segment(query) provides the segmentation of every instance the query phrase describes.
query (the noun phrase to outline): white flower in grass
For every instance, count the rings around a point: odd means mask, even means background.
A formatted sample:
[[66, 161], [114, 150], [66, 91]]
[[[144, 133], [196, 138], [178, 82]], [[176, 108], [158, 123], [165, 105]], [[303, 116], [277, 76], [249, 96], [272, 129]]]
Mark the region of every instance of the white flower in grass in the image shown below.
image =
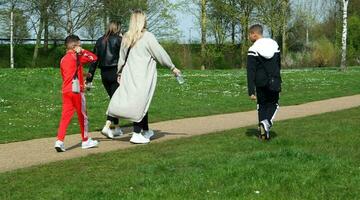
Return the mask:
[[257, 190], [253, 192], [257, 193], [255, 194], [260, 194], [260, 191]]

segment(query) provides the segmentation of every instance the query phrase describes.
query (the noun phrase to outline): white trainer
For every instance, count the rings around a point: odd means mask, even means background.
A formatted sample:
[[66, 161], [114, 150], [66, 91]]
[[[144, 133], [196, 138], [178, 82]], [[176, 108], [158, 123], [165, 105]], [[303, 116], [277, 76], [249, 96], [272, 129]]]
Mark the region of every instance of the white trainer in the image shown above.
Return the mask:
[[131, 143], [138, 144], [145, 144], [150, 142], [150, 139], [144, 137], [141, 133], [136, 133], [134, 131], [130, 140]]
[[143, 136], [148, 139], [150, 140], [152, 136], [153, 138], [154, 134], [154, 131], [149, 129], [150, 130], [144, 131]]
[[114, 138], [115, 137], [119, 137], [123, 135], [123, 133], [120, 127], [116, 127], [113, 133]]
[[115, 138], [114, 137], [113, 129], [112, 131], [109, 127], [105, 126], [104, 126], [101, 132], [102, 134], [103, 135], [108, 138], [111, 139]]
[[54, 146], [57, 152], [65, 152], [66, 150], [64, 144], [65, 143], [59, 140], [56, 141]]
[[83, 141], [82, 144], [82, 149], [86, 149], [96, 147], [98, 146], [98, 141], [96, 140], [92, 140], [92, 138], [88, 138], [88, 139], [87, 141]]

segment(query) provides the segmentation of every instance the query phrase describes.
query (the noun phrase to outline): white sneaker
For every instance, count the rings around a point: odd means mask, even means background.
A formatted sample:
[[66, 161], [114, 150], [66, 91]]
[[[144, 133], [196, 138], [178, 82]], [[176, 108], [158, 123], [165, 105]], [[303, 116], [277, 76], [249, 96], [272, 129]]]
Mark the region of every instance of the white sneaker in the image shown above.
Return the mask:
[[115, 137], [119, 137], [123, 135], [123, 133], [120, 127], [116, 127], [113, 133], [114, 138]]
[[86, 149], [96, 147], [98, 146], [98, 142], [97, 140], [93, 140], [90, 138], [89, 137], [87, 141], [83, 141], [82, 144], [82, 149]]
[[130, 140], [131, 143], [138, 144], [145, 144], [150, 142], [150, 139], [144, 137], [141, 133], [136, 133], [134, 131]]
[[101, 132], [104, 136], [110, 139], [113, 139], [114, 137], [114, 135], [113, 130], [112, 130], [108, 127], [104, 126]]
[[144, 131], [143, 136], [148, 139], [150, 140], [153, 135], [154, 137], [154, 131], [152, 130], [146, 130], [148, 131]]
[[264, 120], [260, 122], [260, 126], [261, 138], [264, 139], [269, 140], [270, 138], [270, 125], [267, 120]]
[[64, 144], [65, 143], [59, 140], [58, 139], [55, 143], [55, 146], [54, 146], [57, 152], [65, 152], [66, 150]]

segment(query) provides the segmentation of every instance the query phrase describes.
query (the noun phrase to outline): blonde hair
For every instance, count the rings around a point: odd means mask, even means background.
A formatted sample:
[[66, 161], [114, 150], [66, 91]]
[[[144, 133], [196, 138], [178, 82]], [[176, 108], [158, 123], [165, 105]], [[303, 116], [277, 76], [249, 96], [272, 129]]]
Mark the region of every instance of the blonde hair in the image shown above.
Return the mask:
[[120, 30], [121, 28], [119, 23], [114, 21], [111, 21], [108, 25], [108, 27], [103, 40], [104, 42], [108, 42], [107, 41], [110, 36], [111, 35], [115, 34], [119, 34], [120, 32]]
[[140, 10], [135, 10], [137, 11], [133, 11], [133, 12], [131, 15], [128, 32], [126, 32], [123, 39], [125, 46], [126, 47], [130, 47], [134, 46], [137, 41], [141, 38], [146, 30], [147, 23], [146, 18], [146, 16], [144, 12]]

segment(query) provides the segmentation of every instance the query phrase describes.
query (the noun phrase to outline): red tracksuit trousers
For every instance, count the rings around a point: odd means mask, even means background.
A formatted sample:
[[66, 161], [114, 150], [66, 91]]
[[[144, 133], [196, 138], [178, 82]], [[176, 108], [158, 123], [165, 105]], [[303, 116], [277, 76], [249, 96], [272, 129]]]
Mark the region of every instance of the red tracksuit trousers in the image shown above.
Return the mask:
[[82, 93], [76, 94], [72, 92], [62, 93], [62, 101], [63, 99], [62, 107], [62, 111], [61, 118], [59, 126], [57, 138], [61, 141], [64, 141], [66, 133], [67, 128], [70, 122], [75, 111], [77, 112], [79, 124], [80, 125], [82, 141], [87, 141], [88, 137], [88, 119], [86, 111], [86, 106], [85, 97], [84, 93]]

